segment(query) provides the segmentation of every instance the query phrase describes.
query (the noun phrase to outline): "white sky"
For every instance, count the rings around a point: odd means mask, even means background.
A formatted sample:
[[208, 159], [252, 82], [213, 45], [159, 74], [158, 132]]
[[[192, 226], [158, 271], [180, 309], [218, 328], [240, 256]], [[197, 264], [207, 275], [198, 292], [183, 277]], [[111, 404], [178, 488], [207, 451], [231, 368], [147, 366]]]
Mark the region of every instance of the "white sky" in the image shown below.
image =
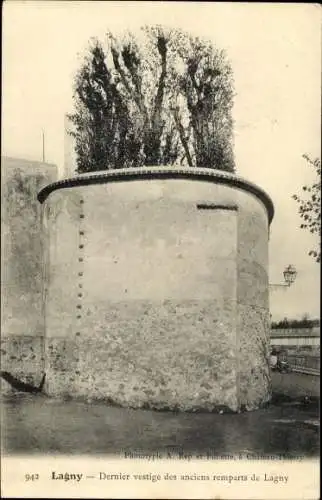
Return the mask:
[[302, 185], [313, 180], [302, 153], [320, 157], [321, 106], [321, 11], [319, 5], [294, 3], [289, 4], [149, 2], [65, 2], [7, 0], [3, 10], [3, 42], [2, 155], [41, 160], [42, 150], [41, 130], [46, 130], [46, 161], [56, 163], [62, 171], [64, 159], [64, 113], [72, 111], [72, 80], [80, 61], [79, 57], [91, 36], [103, 37], [108, 29], [116, 34], [126, 29], [135, 30], [145, 24], [160, 24], [181, 28], [212, 40], [221, 48], [226, 48], [234, 70], [236, 93], [234, 110], [235, 126], [235, 151], [238, 174], [256, 183], [267, 191], [274, 201], [276, 213], [271, 227], [270, 248], [270, 282], [275, 283], [282, 282], [282, 270], [291, 262], [298, 270], [297, 280], [291, 288], [271, 293], [271, 311], [275, 319], [284, 317], [319, 316], [319, 267], [307, 253], [313, 243], [311, 235], [298, 228], [300, 221], [292, 194], [299, 192]]

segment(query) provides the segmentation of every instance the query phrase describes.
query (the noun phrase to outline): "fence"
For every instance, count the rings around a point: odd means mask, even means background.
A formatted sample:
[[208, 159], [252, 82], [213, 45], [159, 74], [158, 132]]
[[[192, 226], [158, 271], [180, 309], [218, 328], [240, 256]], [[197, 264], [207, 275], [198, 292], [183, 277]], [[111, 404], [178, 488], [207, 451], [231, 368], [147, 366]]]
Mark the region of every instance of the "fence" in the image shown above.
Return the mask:
[[315, 356], [309, 355], [307, 356], [303, 355], [281, 354], [281, 360], [287, 361], [292, 369], [297, 371], [310, 372], [317, 374], [321, 373], [320, 372], [320, 356]]

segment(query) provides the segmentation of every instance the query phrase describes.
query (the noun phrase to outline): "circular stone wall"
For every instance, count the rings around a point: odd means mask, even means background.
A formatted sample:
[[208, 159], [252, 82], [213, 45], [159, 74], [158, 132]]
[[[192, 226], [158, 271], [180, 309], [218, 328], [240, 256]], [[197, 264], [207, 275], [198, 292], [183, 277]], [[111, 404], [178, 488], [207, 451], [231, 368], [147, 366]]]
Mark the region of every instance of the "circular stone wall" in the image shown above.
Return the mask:
[[113, 401], [125, 406], [188, 410], [199, 409], [253, 409], [268, 401], [270, 396], [270, 379], [268, 363], [269, 328], [268, 321], [268, 227], [273, 214], [272, 203], [266, 194], [254, 185], [232, 175], [208, 169], [145, 168], [85, 174], [46, 186], [37, 196], [43, 207], [45, 246], [47, 392], [54, 395], [76, 395]]

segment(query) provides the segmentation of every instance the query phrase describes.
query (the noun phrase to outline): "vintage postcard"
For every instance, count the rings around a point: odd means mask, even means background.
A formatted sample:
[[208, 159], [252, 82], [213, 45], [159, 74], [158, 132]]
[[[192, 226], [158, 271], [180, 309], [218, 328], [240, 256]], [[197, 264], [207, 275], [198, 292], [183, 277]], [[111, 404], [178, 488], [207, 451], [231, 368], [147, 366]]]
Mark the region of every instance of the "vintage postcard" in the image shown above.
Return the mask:
[[3, 9], [2, 143], [1, 160], [1, 455], [1, 490], [4, 498], [149, 498], [293, 500], [319, 498], [320, 289], [321, 9], [317, 4], [287, 3], [7, 1]]

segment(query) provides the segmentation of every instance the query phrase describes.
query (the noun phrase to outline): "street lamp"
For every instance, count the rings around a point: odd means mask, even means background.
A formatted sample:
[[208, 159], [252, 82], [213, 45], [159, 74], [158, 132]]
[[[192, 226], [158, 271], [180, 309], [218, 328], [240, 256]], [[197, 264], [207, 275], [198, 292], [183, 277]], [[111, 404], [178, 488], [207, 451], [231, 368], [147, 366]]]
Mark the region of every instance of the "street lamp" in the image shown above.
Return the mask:
[[292, 265], [291, 264], [287, 266], [283, 272], [285, 283], [277, 284], [269, 284], [270, 287], [290, 287], [294, 282], [296, 278], [297, 274], [296, 268]]
[[288, 265], [285, 269], [283, 273], [285, 282], [287, 284], [284, 286], [290, 286], [295, 281], [297, 274], [296, 268], [292, 265]]

